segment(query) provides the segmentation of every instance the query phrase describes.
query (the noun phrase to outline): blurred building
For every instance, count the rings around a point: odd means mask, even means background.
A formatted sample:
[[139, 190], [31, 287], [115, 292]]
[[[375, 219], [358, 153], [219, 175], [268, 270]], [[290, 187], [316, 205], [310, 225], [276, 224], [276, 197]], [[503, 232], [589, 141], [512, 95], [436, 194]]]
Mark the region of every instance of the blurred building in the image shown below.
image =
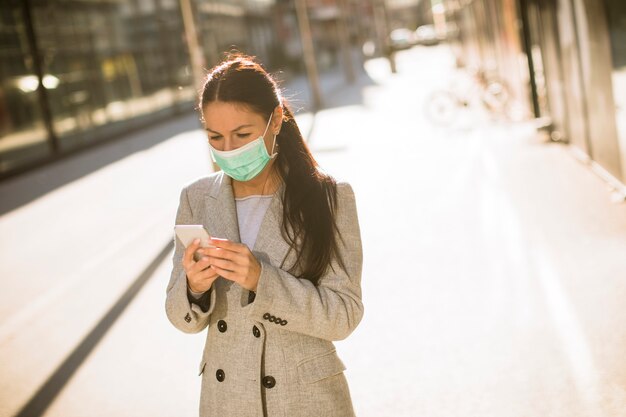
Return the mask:
[[[134, 128], [193, 109], [196, 97], [179, 0], [3, 0], [0, 16], [0, 176], [5, 176], [108, 139]], [[206, 69], [223, 58], [222, 52], [234, 48], [258, 56], [270, 69], [278, 64], [280, 43], [274, 29], [273, 0], [191, 0], [197, 33]]]
[[[194, 109], [197, 100], [192, 61], [206, 69], [223, 59], [225, 52], [235, 49], [256, 56], [269, 70], [304, 71], [302, 44], [293, 0], [3, 0], [0, 10], [0, 178], [6, 178], [77, 151], [114, 138], [128, 131]], [[380, 0], [306, 0], [317, 63], [322, 71], [346, 61], [349, 49], [375, 37], [372, 3]], [[191, 59], [187, 40], [194, 33], [200, 52]], [[191, 8], [191, 24], [184, 16], [187, 5]], [[414, 5], [418, 0], [403, 1]]]
[[[364, 39], [375, 37], [375, 32], [369, 31], [373, 26], [373, 16], [369, 1], [351, 0], [306, 0], [310, 28], [312, 39], [315, 49], [315, 58], [319, 69], [323, 71], [339, 64], [342, 47], [350, 48], [362, 44]], [[297, 71], [305, 71], [304, 64], [302, 57], [302, 46], [296, 12], [295, 2], [290, 0], [279, 0], [276, 10], [276, 21], [284, 43], [285, 61], [287, 67]]]
[[385, 0], [389, 23], [390, 30], [401, 28], [406, 28], [414, 30], [421, 24], [432, 23], [430, 1], [410, 0]]
[[622, 188], [626, 181], [626, 1], [616, 0], [445, 0], [446, 21], [456, 29], [454, 42], [458, 64], [482, 69], [507, 81], [517, 98], [528, 103], [528, 112], [542, 122], [553, 139], [569, 143], [582, 160], [588, 161], [595, 171], [618, 188]]
[[[3, 0], [0, 10], [0, 178], [4, 178], [173, 115], [191, 111], [196, 106], [196, 95], [180, 2], [189, 1], [204, 68], [213, 66], [232, 48], [257, 56], [268, 69], [303, 71], [302, 46], [293, 0]], [[542, 121], [554, 140], [566, 141], [609, 182], [624, 184], [626, 180], [626, 2], [620, 0], [306, 0], [316, 60], [321, 72], [346, 60], [348, 50], [375, 38], [382, 44], [390, 30], [403, 27], [413, 30], [419, 25], [443, 20], [459, 65], [482, 69], [506, 81], [515, 97], [526, 106], [527, 113]]]

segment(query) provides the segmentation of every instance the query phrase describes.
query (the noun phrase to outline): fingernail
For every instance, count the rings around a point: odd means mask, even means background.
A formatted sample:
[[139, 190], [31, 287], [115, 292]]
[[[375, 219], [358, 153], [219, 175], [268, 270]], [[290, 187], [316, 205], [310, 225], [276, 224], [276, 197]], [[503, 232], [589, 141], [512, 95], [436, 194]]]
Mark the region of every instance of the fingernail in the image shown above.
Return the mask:
[[197, 253], [204, 254], [204, 250], [201, 249], [197, 251]]
[[193, 244], [198, 244], [200, 241], [200, 239], [195, 239], [193, 242]]

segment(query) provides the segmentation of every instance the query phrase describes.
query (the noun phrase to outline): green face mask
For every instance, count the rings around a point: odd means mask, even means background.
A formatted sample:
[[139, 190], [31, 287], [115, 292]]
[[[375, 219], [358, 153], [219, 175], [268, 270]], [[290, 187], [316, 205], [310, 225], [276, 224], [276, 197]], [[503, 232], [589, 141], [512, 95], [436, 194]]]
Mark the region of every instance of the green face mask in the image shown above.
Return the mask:
[[[213, 159], [225, 174], [238, 181], [247, 181], [257, 176], [265, 167], [269, 161], [278, 154], [274, 153], [270, 156], [267, 151], [264, 141], [264, 137], [272, 118], [273, 112], [272, 112], [263, 134], [251, 142], [239, 148], [229, 151], [220, 151], [212, 147], [209, 142], [209, 145]], [[273, 151], [276, 138], [274, 134], [274, 141], [272, 145], [272, 151]]]

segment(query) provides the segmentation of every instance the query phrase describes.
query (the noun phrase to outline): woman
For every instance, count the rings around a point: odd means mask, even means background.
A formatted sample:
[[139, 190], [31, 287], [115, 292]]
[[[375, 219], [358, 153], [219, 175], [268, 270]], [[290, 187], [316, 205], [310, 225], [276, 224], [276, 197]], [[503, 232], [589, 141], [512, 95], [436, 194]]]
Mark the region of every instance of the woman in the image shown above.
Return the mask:
[[197, 333], [209, 327], [199, 371], [202, 376], [200, 416], [339, 417], [354, 415], [343, 366], [331, 341], [344, 339], [355, 329], [363, 315], [360, 283], [362, 263], [362, 250], [354, 195], [349, 184], [335, 182], [333, 178], [321, 172], [306, 145], [291, 112], [287, 107], [274, 80], [250, 57], [236, 55], [214, 68], [208, 76], [201, 95], [200, 108], [213, 158], [222, 170], [192, 183], [182, 190], [175, 224], [203, 224], [212, 237], [213, 248], [200, 248], [197, 241], [186, 248], [176, 239], [172, 274], [167, 288], [166, 313], [173, 325], [184, 332]]

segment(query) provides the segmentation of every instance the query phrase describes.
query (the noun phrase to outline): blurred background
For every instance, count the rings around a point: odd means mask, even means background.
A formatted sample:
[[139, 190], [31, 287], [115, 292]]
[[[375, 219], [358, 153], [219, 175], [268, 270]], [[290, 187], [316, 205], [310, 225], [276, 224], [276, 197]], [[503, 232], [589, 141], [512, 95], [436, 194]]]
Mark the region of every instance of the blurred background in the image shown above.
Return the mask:
[[173, 226], [180, 188], [214, 170], [195, 106], [204, 74], [232, 49], [254, 55], [278, 81], [321, 168], [354, 185], [365, 253], [363, 284], [365, 318], [352, 336], [336, 345], [345, 364], [357, 416], [534, 416], [626, 417], [626, 203], [626, 2], [611, 0], [1, 0], [0, 5], [0, 416], [193, 416], [198, 414], [200, 379], [196, 371], [206, 336], [181, 334], [165, 318], [164, 303], [173, 250]]

